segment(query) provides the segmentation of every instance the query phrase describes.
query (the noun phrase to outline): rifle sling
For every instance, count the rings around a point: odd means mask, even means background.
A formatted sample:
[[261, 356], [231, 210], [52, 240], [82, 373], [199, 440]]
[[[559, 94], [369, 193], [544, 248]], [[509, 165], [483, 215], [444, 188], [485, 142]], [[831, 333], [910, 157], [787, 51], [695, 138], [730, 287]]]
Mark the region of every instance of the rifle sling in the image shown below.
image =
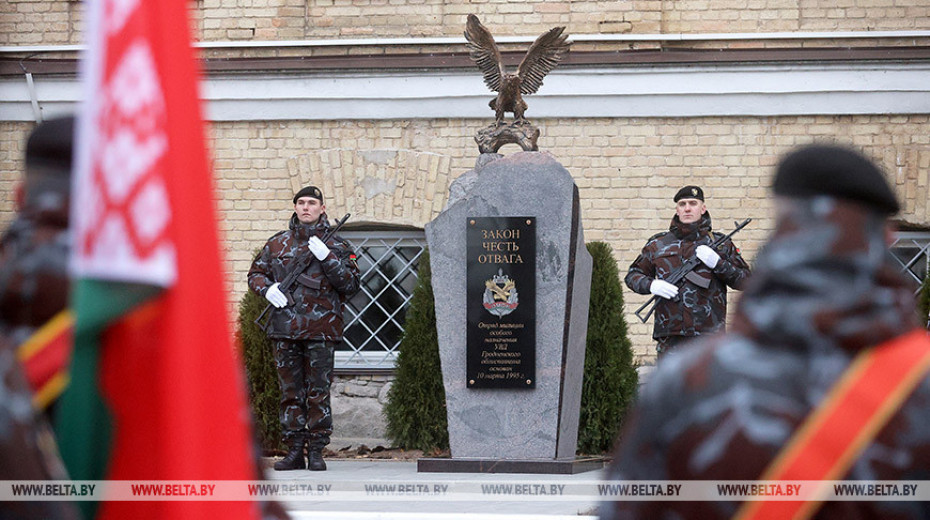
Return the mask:
[[710, 286], [711, 282], [710, 278], [703, 277], [698, 274], [694, 271], [690, 271], [685, 277], [685, 281], [686, 280], [703, 289], [706, 289]]
[[306, 287], [313, 289], [319, 290], [322, 286], [321, 279], [314, 279], [305, 273], [302, 273], [297, 278], [297, 282]]
[[[926, 331], [916, 330], [860, 352], [822, 401], [811, 412], [759, 478], [763, 481], [831, 481], [843, 477], [865, 448], [870, 444], [930, 370], [930, 343]], [[829, 490], [829, 482], [821, 482], [818, 492], [806, 502], [770, 500], [744, 502], [733, 519], [742, 520], [769, 518], [808, 519], [814, 515], [822, 503], [823, 493]]]

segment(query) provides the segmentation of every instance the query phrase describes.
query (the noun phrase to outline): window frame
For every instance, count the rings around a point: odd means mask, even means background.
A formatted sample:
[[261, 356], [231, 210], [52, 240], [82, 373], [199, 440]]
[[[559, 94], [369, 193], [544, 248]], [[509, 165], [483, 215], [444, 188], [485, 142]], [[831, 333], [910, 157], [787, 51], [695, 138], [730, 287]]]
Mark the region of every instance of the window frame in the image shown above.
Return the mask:
[[[390, 230], [356, 228], [340, 232], [340, 236], [350, 242], [355, 250], [361, 273], [360, 280], [361, 290], [347, 302], [344, 315], [345, 323], [344, 339], [335, 352], [335, 371], [342, 374], [381, 373], [394, 370], [405, 320], [397, 320], [397, 314], [405, 315], [418, 279], [417, 271], [420, 260], [427, 246], [425, 233], [422, 229]], [[420, 248], [408, 259], [401, 256], [398, 272], [392, 275], [379, 269], [389, 254], [396, 256], [397, 247], [410, 248]], [[404, 300], [398, 309], [387, 309], [379, 303], [379, 298], [392, 288], [395, 294]], [[376, 334], [391, 322], [401, 331], [393, 345], [387, 344]], [[369, 327], [362, 318], [366, 311], [375, 308], [387, 317], [379, 326]], [[364, 327], [368, 333], [368, 338], [358, 346], [353, 344], [350, 330], [354, 327]], [[373, 293], [365, 283], [373, 277], [379, 277], [385, 286]], [[368, 300], [364, 306], [357, 308], [351, 304], [361, 294]], [[376, 256], [369, 255], [367, 248], [388, 248]], [[409, 276], [413, 276], [409, 291], [395, 282], [406, 282]], [[362, 350], [372, 343], [382, 346], [380, 350]]]

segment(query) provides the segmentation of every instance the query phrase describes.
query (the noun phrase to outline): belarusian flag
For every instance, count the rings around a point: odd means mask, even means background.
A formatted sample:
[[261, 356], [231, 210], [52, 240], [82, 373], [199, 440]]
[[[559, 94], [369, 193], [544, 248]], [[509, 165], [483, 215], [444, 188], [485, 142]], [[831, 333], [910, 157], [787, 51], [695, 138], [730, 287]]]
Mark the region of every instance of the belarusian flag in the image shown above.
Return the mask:
[[[183, 0], [95, 0], [87, 2], [86, 32], [89, 41], [83, 69], [84, 101], [78, 124], [74, 198], [72, 202], [75, 343], [70, 385], [59, 404], [57, 431], [62, 455], [74, 480], [255, 480], [257, 476], [243, 376], [236, 362], [228, 322], [210, 168], [207, 161], [197, 88], [198, 74], [190, 44], [188, 14]], [[258, 518], [257, 502], [124, 501], [99, 503], [99, 517], [119, 519]]]

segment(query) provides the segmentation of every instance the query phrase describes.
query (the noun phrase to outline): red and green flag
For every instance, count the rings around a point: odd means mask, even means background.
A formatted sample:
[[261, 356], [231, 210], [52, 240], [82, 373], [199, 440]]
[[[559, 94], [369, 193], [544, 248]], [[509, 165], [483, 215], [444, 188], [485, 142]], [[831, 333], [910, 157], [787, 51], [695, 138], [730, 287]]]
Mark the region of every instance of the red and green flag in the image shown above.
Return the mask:
[[[236, 360], [229, 327], [211, 172], [207, 157], [197, 84], [199, 75], [190, 43], [187, 7], [183, 0], [93, 0], [86, 3], [88, 48], [83, 64], [84, 100], [78, 121], [72, 209], [74, 346], [69, 386], [59, 401], [56, 429], [63, 458], [73, 480], [255, 480], [257, 476], [243, 374]], [[88, 517], [120, 519], [259, 518], [258, 502], [115, 501], [99, 503], [83, 502]]]

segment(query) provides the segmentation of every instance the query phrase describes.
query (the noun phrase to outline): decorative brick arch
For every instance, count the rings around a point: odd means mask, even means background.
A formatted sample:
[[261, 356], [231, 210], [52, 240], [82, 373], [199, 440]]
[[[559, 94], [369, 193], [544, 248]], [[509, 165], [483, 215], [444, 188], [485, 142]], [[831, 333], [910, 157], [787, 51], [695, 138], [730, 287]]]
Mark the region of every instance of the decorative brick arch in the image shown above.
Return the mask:
[[333, 219], [347, 212], [352, 212], [352, 223], [372, 222], [422, 227], [441, 211], [448, 197], [449, 185], [453, 179], [450, 170], [451, 157], [433, 153], [408, 150], [367, 150], [331, 149], [308, 153], [290, 158], [287, 163], [291, 188], [295, 192], [305, 185], [317, 185], [323, 192]]

